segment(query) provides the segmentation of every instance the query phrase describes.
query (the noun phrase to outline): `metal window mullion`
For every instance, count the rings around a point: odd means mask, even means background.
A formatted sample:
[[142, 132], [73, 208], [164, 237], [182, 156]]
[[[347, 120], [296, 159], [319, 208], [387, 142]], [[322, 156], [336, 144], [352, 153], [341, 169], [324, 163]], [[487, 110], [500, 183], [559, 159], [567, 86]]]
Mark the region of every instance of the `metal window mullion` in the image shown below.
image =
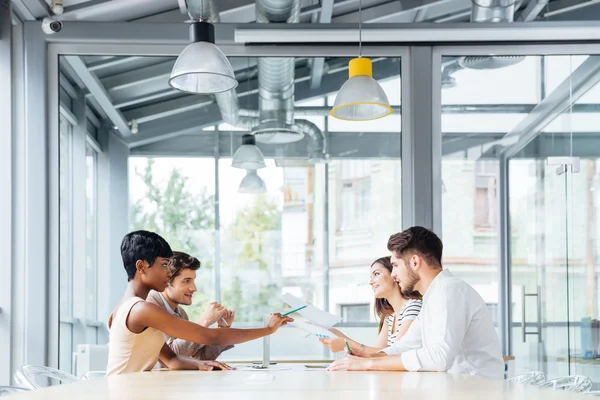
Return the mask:
[[[78, 124], [73, 126], [72, 145], [72, 158], [73, 162], [72, 175], [72, 196], [73, 200], [72, 209], [72, 263], [72, 300], [73, 312], [72, 316], [76, 322], [73, 326], [72, 347], [69, 351], [74, 351], [77, 344], [87, 343], [87, 329], [84, 323], [87, 319], [86, 300], [87, 290], [86, 257], [88, 248], [87, 239], [87, 200], [86, 193], [87, 175], [86, 154], [87, 130], [85, 114], [85, 95], [80, 92], [74, 102], [74, 111]], [[61, 352], [68, 350], [61, 348]]]

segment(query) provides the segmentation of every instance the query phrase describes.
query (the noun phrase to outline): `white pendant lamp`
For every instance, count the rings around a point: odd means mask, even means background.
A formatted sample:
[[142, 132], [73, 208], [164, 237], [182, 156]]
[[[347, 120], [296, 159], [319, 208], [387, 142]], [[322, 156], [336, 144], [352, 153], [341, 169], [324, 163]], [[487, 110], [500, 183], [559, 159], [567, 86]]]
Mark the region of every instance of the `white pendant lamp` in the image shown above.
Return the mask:
[[251, 170], [261, 169], [265, 167], [264, 157], [260, 149], [256, 145], [255, 136], [248, 134], [242, 135], [242, 145], [237, 150], [232, 159], [232, 167], [237, 168]]
[[359, 57], [352, 59], [349, 63], [349, 78], [338, 92], [332, 109], [329, 114], [335, 118], [348, 121], [367, 121], [382, 118], [392, 113], [392, 109], [385, 93], [377, 81], [372, 78], [372, 63], [370, 59], [366, 58], [362, 58], [362, 31], [361, 14], [362, 12], [361, 1], [359, 1]]
[[239, 193], [252, 194], [258, 194], [266, 192], [266, 186], [262, 178], [258, 175], [256, 170], [247, 170], [247, 174], [242, 180], [239, 186], [238, 191]]
[[223, 92], [236, 88], [238, 84], [232, 67], [227, 57], [215, 44], [214, 26], [208, 22], [202, 21], [193, 22], [190, 27], [190, 44], [184, 49], [175, 62], [168, 84], [175, 89], [185, 92], [197, 94], [211, 94]]

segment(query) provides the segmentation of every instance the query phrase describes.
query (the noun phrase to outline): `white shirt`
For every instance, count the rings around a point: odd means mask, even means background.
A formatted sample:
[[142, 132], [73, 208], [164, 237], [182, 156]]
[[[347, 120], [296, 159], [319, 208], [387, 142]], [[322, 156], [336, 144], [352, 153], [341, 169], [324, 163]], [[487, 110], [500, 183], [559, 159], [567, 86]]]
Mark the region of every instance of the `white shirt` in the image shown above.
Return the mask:
[[503, 380], [504, 366], [499, 340], [486, 305], [478, 293], [469, 285], [462, 280], [455, 277], [447, 270], [442, 270], [431, 283], [424, 296], [422, 309], [420, 314], [400, 341], [382, 351], [389, 355], [401, 355], [404, 366], [408, 371], [448, 371], [463, 374], [474, 375]]

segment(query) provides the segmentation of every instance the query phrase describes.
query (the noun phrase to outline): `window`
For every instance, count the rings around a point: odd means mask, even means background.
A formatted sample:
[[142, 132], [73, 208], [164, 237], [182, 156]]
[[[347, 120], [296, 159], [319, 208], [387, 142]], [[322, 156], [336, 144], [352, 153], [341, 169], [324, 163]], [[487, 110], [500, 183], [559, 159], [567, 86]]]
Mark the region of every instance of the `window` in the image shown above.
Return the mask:
[[343, 321], [356, 322], [370, 322], [371, 306], [368, 304], [341, 304], [340, 307], [340, 313]]
[[129, 157], [130, 230], [144, 229], [158, 233], [166, 239], [174, 251], [183, 251], [197, 258], [201, 263], [201, 267], [197, 272], [196, 284], [198, 292], [193, 296], [193, 305], [185, 309], [192, 321], [197, 321], [204, 310], [206, 304], [215, 300], [213, 278], [215, 259], [215, 222], [214, 205], [215, 197], [214, 160], [205, 158], [161, 158]]
[[59, 312], [60, 316], [59, 339], [59, 367], [70, 371], [71, 359], [72, 339], [73, 301], [72, 242], [72, 127], [61, 114], [59, 132], [59, 200], [60, 205], [59, 216], [59, 230], [60, 234], [59, 243]]
[[340, 194], [341, 202], [342, 207], [338, 208], [338, 212], [339, 216], [337, 230], [341, 231], [355, 229], [362, 229], [369, 230], [373, 227], [370, 223], [370, 218], [371, 208], [370, 203], [371, 193], [370, 162], [365, 160], [355, 161], [344, 160], [339, 163], [339, 174], [336, 178]]
[[[334, 313], [342, 312], [346, 323], [374, 323], [369, 332], [375, 333], [376, 320], [372, 314], [373, 293], [368, 284], [370, 266], [375, 259], [388, 254], [386, 244], [390, 234], [401, 231], [401, 117], [397, 112], [385, 119], [366, 123], [340, 122], [322, 114], [332, 105], [334, 96], [324, 93], [300, 100], [303, 95], [297, 89], [295, 106], [299, 111], [293, 118], [308, 120], [324, 133], [320, 137], [313, 129], [306, 132], [302, 140], [285, 144], [257, 144], [264, 156], [266, 166], [256, 171], [266, 189], [260, 193], [239, 193], [238, 188], [248, 171], [231, 167], [231, 159], [240, 145], [244, 129], [216, 121], [217, 126], [204, 128], [201, 136], [210, 144], [210, 151], [199, 146], [197, 157], [154, 158], [130, 157], [129, 173], [130, 183], [131, 229], [150, 229], [163, 235], [175, 250], [186, 250], [197, 257], [207, 266], [206, 275], [196, 281], [198, 288], [190, 316], [193, 321], [203, 302], [215, 300], [236, 311], [234, 326], [261, 326], [265, 314], [286, 309], [280, 297], [286, 292]], [[271, 356], [309, 359], [329, 356], [318, 342], [292, 348], [282, 344], [303, 333], [287, 326], [272, 338]], [[394, 105], [400, 105], [400, 64], [398, 59], [378, 60], [380, 69], [386, 67], [388, 77], [380, 83]], [[260, 341], [238, 345], [222, 357], [253, 358], [261, 355]], [[181, 198], [173, 199], [163, 193], [174, 193], [173, 188], [182, 188]], [[253, 103], [240, 96], [240, 106], [249, 109]], [[197, 216], [202, 223], [191, 226], [189, 215]], [[236, 60], [239, 65], [247, 64], [248, 59]], [[347, 66], [347, 60], [339, 59], [339, 63]], [[338, 76], [348, 79], [346, 71]]]
[[496, 189], [497, 175], [497, 171], [498, 161], [481, 161], [475, 162], [475, 173], [474, 222], [476, 230], [492, 230], [496, 228], [497, 202], [497, 193]]
[[[86, 306], [86, 318], [90, 321], [95, 321], [98, 319], [97, 310], [98, 306], [97, 301], [98, 286], [97, 281], [97, 185], [97, 155], [95, 150], [86, 144], [86, 180], [85, 184], [86, 200], [86, 250], [85, 254], [86, 258], [85, 266], [86, 296], [85, 302]], [[91, 331], [87, 334], [94, 336], [89, 340], [94, 344], [97, 340], [97, 328], [87, 327]]]
[[59, 137], [59, 320], [59, 368], [64, 371], [76, 373], [72, 364], [73, 354], [78, 344], [98, 344], [99, 329], [104, 329], [104, 323], [99, 322], [98, 307], [98, 189], [97, 152], [87, 144], [86, 131], [78, 126], [73, 126], [61, 115]]

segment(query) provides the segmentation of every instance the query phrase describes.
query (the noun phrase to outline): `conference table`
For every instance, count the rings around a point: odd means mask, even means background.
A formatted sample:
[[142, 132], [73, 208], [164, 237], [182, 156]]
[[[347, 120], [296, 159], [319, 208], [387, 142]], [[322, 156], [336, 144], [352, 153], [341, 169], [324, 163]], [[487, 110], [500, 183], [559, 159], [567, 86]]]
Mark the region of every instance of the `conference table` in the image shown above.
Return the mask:
[[323, 399], [364, 400], [391, 399], [395, 400], [406, 399], [412, 400], [425, 399], [481, 399], [486, 400], [509, 399], [544, 400], [579, 399], [591, 399], [583, 395], [475, 377], [445, 373], [373, 372], [328, 372], [322, 367], [307, 368], [303, 365], [289, 365], [279, 364], [265, 370], [255, 369], [250, 366], [239, 366], [239, 370], [202, 372], [196, 371], [160, 371], [137, 373], [50, 387], [16, 395], [10, 398], [26, 400], [47, 399], [57, 400], [62, 399], [141, 399], [145, 400], [154, 399], [233, 399], [237, 400], [248, 399], [264, 400], [271, 399], [283, 400], [306, 399], [312, 400]]

